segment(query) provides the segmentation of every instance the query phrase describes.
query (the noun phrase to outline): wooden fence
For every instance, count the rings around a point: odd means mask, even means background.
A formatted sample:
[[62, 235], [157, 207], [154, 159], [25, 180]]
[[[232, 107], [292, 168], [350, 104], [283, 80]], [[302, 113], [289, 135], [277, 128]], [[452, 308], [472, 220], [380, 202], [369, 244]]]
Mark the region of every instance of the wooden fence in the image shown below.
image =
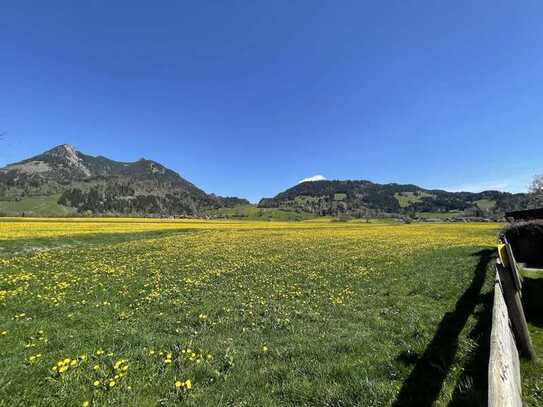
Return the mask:
[[490, 351], [489, 367], [488, 372], [488, 403], [490, 407], [496, 407], [509, 406], [513, 407], [522, 406], [520, 367], [519, 355], [516, 346], [513, 333], [510, 327], [507, 308], [502, 291], [501, 283], [497, 272], [494, 290], [494, 297]]
[[522, 293], [522, 280], [511, 247], [504, 236], [502, 239], [503, 244], [499, 248], [499, 257], [496, 263], [496, 277], [494, 291], [494, 300], [488, 376], [488, 403], [490, 407], [513, 407], [522, 406], [522, 399], [520, 365], [519, 355], [529, 359], [535, 358], [535, 353], [528, 330], [521, 299]]

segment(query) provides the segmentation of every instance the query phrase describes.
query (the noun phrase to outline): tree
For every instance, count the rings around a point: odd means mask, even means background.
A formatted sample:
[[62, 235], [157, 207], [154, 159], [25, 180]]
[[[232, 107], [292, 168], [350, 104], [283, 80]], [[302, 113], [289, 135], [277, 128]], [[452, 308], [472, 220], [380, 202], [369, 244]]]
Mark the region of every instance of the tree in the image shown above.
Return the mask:
[[543, 194], [543, 174], [537, 176], [535, 176], [533, 181], [530, 187], [530, 192], [536, 194]]
[[534, 179], [531, 185], [529, 190], [530, 194], [529, 201], [529, 206], [532, 208], [536, 208], [543, 207], [543, 174], [534, 177]]

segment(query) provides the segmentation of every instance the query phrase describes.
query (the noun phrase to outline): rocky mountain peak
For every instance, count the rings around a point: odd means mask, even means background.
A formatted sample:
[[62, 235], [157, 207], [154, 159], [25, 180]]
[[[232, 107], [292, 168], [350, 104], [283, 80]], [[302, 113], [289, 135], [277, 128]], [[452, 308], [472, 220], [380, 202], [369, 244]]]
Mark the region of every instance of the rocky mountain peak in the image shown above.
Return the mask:
[[75, 147], [69, 144], [62, 144], [44, 153], [43, 156], [61, 160], [66, 166], [73, 168], [81, 172], [84, 176], [88, 177], [92, 175], [91, 171], [87, 167]]
[[61, 144], [45, 152], [44, 155], [64, 156], [73, 157], [77, 157], [77, 152], [76, 148], [72, 145], [68, 144]]

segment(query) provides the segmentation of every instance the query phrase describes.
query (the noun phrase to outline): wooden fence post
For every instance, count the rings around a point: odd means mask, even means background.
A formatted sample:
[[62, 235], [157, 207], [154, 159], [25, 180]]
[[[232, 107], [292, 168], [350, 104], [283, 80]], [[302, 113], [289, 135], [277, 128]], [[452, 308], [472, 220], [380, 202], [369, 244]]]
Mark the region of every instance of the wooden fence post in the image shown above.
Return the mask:
[[501, 287], [507, 308], [509, 317], [520, 353], [525, 357], [529, 359], [535, 359], [535, 353], [529, 332], [521, 301], [519, 290], [516, 287], [511, 271], [505, 268], [498, 259], [496, 265], [497, 274], [501, 283]]

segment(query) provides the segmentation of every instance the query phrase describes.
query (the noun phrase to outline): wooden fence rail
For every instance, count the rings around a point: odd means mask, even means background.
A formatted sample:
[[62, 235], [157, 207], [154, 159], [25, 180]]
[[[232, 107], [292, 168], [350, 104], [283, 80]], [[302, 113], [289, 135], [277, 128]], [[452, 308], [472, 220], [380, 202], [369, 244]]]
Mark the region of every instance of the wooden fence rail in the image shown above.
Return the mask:
[[521, 299], [522, 293], [522, 279], [511, 247], [505, 236], [501, 236], [503, 244], [498, 248], [499, 256], [496, 262], [496, 277], [494, 289], [494, 299], [488, 375], [488, 406], [493, 407], [517, 407], [522, 406], [522, 393], [519, 355], [529, 359], [535, 359], [535, 353], [529, 333]]
[[513, 333], [511, 329], [508, 311], [502, 290], [502, 288], [499, 272], [497, 272], [494, 290], [494, 297], [490, 351], [489, 367], [488, 374], [488, 403], [489, 407], [518, 407], [522, 406], [521, 382], [519, 354], [516, 345]]
[[497, 275], [499, 278], [501, 290], [507, 307], [509, 318], [520, 355], [528, 359], [535, 359], [535, 351], [530, 337], [521, 299], [522, 293], [522, 279], [510, 245], [504, 237], [503, 238], [505, 251], [499, 250], [500, 258], [497, 259], [496, 266]]

